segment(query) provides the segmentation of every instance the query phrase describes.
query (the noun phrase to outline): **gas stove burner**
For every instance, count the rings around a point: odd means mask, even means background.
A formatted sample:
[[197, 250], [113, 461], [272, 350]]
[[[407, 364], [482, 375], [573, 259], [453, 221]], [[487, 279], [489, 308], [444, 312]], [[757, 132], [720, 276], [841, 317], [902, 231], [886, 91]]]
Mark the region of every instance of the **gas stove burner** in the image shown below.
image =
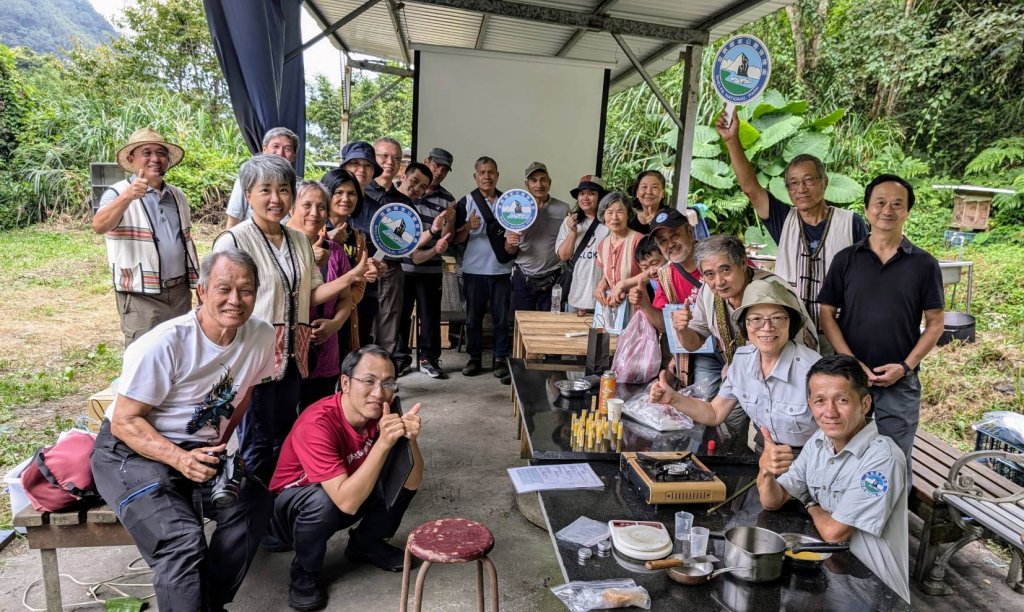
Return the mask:
[[670, 459], [658, 459], [639, 453], [637, 457], [641, 465], [651, 478], [658, 482], [683, 482], [710, 481], [714, 478], [712, 474], [694, 463], [692, 453], [688, 453], [680, 457], [674, 457]]

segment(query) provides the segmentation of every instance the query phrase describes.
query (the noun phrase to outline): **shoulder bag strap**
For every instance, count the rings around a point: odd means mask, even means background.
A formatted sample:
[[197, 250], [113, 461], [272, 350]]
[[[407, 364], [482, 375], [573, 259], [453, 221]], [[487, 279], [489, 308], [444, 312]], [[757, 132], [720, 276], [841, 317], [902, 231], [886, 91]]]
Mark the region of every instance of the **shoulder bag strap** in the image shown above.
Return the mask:
[[574, 268], [575, 265], [582, 253], [586, 248], [590, 240], [596, 232], [596, 228], [600, 222], [595, 218], [584, 234], [582, 241], [577, 247], [573, 255], [568, 263], [569, 268]]
[[677, 263], [672, 263], [672, 266], [682, 275], [695, 287], [699, 288], [704, 284], [699, 280], [697, 279], [684, 268], [681, 264]]

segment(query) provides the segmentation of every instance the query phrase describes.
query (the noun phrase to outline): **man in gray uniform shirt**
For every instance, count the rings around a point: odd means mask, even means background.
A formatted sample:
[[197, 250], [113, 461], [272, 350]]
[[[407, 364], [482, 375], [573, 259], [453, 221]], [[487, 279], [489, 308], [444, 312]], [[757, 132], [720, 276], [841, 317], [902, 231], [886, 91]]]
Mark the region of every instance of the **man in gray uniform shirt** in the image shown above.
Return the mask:
[[[849, 541], [852, 553], [895, 592], [910, 602], [909, 588], [906, 459], [892, 438], [879, 434], [875, 422], [865, 420], [871, 404], [866, 375], [857, 359], [844, 355], [835, 355], [821, 359], [808, 372], [808, 402], [820, 430], [811, 438], [791, 465], [771, 464], [762, 457], [757, 479], [757, 485], [762, 505], [766, 510], [776, 510], [793, 497], [803, 503], [821, 537], [828, 542]], [[766, 438], [766, 450], [773, 442]]]
[[559, 230], [569, 211], [568, 204], [550, 196], [551, 179], [544, 163], [534, 161], [525, 171], [525, 186], [538, 203], [538, 216], [532, 225], [522, 232], [506, 232], [506, 251], [516, 255], [512, 280], [512, 310], [547, 311], [551, 309], [551, 291], [561, 272], [561, 261], [556, 252], [555, 245]]

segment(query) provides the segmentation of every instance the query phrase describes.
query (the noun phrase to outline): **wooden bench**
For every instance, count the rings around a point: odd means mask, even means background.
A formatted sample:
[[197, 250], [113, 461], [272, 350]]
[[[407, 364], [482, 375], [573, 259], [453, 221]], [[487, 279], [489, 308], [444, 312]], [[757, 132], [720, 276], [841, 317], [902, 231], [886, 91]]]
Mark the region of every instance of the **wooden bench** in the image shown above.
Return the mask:
[[46, 605], [48, 612], [61, 612], [62, 605], [57, 549], [66, 548], [135, 545], [134, 541], [109, 506], [103, 505], [86, 510], [52, 513], [36, 511], [30, 506], [19, 512], [14, 518], [14, 526], [25, 528], [29, 547], [40, 550]]
[[[1018, 592], [1024, 592], [1024, 585], [1021, 581], [1021, 554], [1024, 549], [1022, 538], [1024, 531], [1024, 489], [978, 462], [979, 458], [996, 456], [1005, 457], [1010, 454], [997, 451], [979, 451], [965, 455], [928, 433], [918, 430], [913, 447], [913, 486], [908, 502], [909, 509], [924, 520], [913, 576], [921, 585], [922, 590], [931, 595], [951, 594], [951, 590], [943, 581], [949, 558], [965, 545], [978, 539], [997, 538], [1010, 545], [1013, 555], [1006, 582]], [[1015, 454], [1008, 459], [1024, 463], [1024, 457]]]

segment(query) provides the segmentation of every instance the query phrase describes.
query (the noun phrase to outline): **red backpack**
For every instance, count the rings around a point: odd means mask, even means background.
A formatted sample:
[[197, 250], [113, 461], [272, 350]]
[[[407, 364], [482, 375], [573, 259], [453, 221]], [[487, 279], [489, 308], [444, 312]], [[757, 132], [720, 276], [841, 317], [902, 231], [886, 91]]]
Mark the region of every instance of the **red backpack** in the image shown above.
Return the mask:
[[95, 433], [78, 430], [69, 430], [61, 435], [53, 446], [40, 448], [21, 475], [21, 482], [25, 492], [36, 511], [58, 512], [80, 504], [85, 505], [102, 501], [96, 490], [91, 469], [91, 454], [94, 447]]

